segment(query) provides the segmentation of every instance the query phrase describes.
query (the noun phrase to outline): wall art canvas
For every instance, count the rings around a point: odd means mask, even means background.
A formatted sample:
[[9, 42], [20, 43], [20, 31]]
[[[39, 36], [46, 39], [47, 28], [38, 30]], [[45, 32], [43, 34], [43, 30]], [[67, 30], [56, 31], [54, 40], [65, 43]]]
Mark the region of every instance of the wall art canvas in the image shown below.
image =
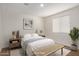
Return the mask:
[[23, 21], [23, 29], [25, 30], [29, 30], [33, 28], [33, 20], [29, 18], [24, 18]]

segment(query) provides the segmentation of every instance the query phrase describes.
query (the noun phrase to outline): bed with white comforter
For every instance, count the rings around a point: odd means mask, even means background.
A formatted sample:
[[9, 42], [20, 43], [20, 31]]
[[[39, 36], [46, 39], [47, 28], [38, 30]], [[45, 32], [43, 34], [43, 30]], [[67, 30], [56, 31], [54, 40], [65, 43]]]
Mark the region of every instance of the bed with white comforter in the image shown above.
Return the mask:
[[25, 53], [29, 56], [33, 56], [33, 51], [37, 50], [38, 49], [44, 48], [48, 46], [54, 45], [56, 43], [51, 39], [47, 39], [49, 38], [42, 37], [36, 34], [26, 34], [22, 40], [21, 44], [22, 46], [23, 52]]

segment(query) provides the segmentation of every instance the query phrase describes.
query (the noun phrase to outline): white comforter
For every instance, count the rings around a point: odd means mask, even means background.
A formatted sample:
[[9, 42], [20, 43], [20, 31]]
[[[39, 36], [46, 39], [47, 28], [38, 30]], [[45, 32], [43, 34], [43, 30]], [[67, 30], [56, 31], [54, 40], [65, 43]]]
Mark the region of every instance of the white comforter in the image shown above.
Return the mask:
[[51, 39], [50, 39], [38, 36], [34, 36], [34, 37], [23, 38], [22, 43], [22, 48], [26, 51], [27, 55], [32, 56], [33, 55], [32, 51], [35, 51], [37, 49], [44, 48], [51, 45], [54, 45], [56, 43]]

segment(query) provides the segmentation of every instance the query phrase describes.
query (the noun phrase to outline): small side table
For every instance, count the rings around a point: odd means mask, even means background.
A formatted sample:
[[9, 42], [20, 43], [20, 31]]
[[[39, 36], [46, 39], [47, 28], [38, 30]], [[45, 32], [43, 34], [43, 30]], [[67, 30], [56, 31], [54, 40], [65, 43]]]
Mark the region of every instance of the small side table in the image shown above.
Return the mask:
[[9, 48], [12, 49], [17, 48], [21, 48], [21, 38], [18, 38], [14, 39], [10, 39], [9, 42]]

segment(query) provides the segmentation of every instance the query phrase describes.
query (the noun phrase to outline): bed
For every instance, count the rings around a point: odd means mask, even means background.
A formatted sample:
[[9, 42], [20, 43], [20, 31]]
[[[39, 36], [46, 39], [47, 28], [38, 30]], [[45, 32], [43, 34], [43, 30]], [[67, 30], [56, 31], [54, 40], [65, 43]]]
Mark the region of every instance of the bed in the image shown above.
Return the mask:
[[[50, 50], [50, 48], [55, 47], [55, 43], [53, 39], [49, 39], [49, 38], [42, 37], [36, 34], [26, 34], [22, 40], [21, 45], [22, 45], [22, 49], [25, 55], [31, 56], [38, 55], [38, 56], [41, 55], [47, 55], [49, 53], [51, 53], [49, 52], [47, 53], [43, 51], [46, 50], [47, 51], [47, 49]], [[62, 45], [61, 49], [63, 47]], [[58, 47], [57, 44], [56, 46]], [[59, 47], [59, 49], [60, 49], [60, 48]], [[55, 48], [55, 50], [56, 50], [56, 49]], [[46, 54], [45, 54], [45, 53], [46, 53]]]

